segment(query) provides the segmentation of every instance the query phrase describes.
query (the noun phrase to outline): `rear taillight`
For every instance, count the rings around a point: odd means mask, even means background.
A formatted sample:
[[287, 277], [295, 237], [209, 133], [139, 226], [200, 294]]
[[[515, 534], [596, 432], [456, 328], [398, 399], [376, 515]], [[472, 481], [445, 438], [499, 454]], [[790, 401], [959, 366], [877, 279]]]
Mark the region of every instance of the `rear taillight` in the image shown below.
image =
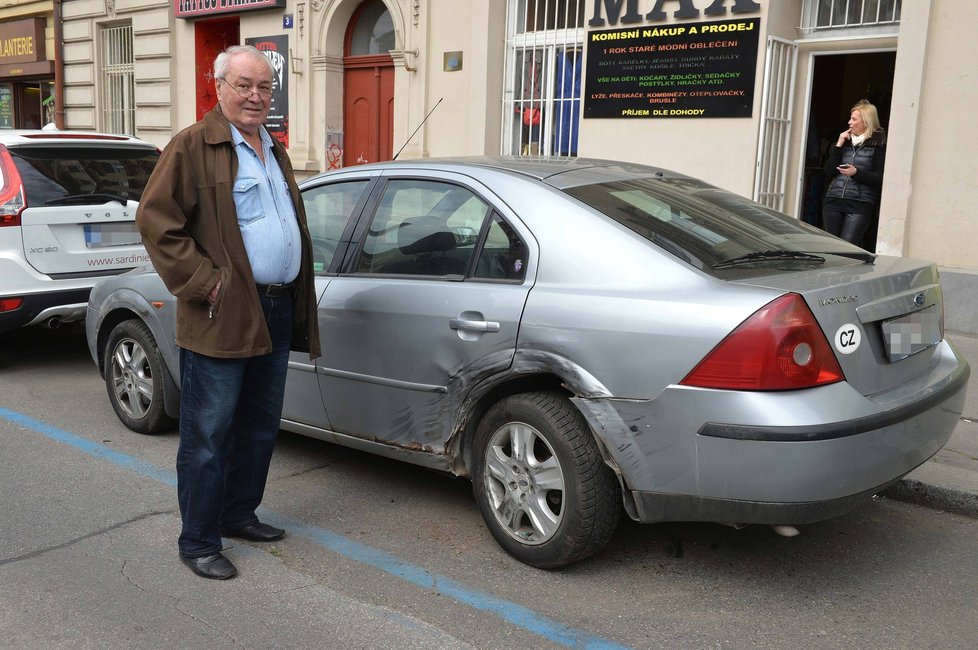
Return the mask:
[[845, 380], [844, 376], [824, 334], [801, 296], [797, 294], [786, 294], [763, 307], [742, 323], [702, 360], [680, 384], [688, 386], [735, 390], [782, 390], [806, 388]]
[[19, 226], [21, 222], [21, 214], [26, 206], [21, 178], [11, 155], [5, 146], [0, 145], [0, 227], [9, 226]]
[[0, 313], [4, 312], [13, 311], [20, 308], [23, 302], [22, 298], [0, 298]]

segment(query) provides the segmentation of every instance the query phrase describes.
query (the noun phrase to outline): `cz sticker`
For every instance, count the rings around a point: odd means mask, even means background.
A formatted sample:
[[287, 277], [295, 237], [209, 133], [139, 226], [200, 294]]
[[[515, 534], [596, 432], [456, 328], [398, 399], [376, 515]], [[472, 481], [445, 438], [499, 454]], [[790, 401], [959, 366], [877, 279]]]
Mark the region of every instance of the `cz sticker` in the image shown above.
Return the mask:
[[848, 323], [841, 326], [837, 331], [834, 338], [834, 343], [837, 350], [842, 354], [847, 355], [856, 351], [861, 343], [861, 332], [858, 326]]

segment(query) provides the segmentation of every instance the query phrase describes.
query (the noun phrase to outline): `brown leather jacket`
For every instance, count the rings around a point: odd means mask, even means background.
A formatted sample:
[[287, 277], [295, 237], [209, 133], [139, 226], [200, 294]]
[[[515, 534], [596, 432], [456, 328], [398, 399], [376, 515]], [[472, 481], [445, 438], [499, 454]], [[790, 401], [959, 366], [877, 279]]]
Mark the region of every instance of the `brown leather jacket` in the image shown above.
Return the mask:
[[[218, 105], [198, 122], [177, 134], [167, 145], [141, 197], [135, 220], [152, 263], [171, 293], [177, 297], [176, 345], [212, 357], [237, 358], [271, 353], [271, 343], [238, 223], [231, 189], [238, 169], [229, 124]], [[320, 349], [311, 244], [304, 208], [287, 153], [281, 144], [274, 140], [273, 153], [286, 177], [297, 215], [302, 242], [302, 263], [296, 286], [292, 350], [309, 352], [311, 359], [320, 356]], [[205, 298], [220, 279], [222, 288], [212, 309]]]

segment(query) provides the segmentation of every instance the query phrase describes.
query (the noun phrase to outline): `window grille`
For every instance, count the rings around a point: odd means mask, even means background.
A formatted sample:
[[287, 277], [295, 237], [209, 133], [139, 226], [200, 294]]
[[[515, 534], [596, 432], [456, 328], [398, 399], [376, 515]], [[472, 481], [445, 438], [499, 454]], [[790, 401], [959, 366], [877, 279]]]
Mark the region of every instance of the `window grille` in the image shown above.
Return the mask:
[[135, 131], [135, 91], [132, 25], [115, 25], [100, 28], [100, 55], [102, 67], [101, 84], [102, 121], [100, 128], [107, 132], [134, 135]]
[[502, 153], [521, 155], [576, 156], [580, 114], [584, 34], [585, 0], [508, 0], [507, 15], [507, 40], [502, 123]]
[[895, 33], [895, 28], [900, 24], [901, 0], [806, 0], [803, 31], [807, 33], [844, 28], [873, 28]]
[[794, 88], [797, 47], [794, 43], [773, 36], [768, 38], [761, 112], [761, 119], [754, 192], [754, 199], [766, 206], [780, 211], [784, 210], [785, 183]]

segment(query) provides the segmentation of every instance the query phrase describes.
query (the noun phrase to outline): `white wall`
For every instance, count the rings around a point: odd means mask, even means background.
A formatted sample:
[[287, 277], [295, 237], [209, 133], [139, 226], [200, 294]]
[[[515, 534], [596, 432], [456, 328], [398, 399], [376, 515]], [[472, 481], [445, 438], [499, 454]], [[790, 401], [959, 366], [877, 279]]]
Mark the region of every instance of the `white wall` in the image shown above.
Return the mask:
[[[401, 157], [498, 154], [499, 145], [505, 5], [501, 0], [471, 0], [465, 3], [454, 0], [430, 0], [425, 10], [427, 43], [422, 45], [424, 69], [416, 73], [424, 76], [424, 108], [413, 115], [406, 136], [418, 126], [425, 115], [442, 99], [440, 104], [428, 120], [419, 135], [423, 137], [423, 147], [407, 147]], [[444, 70], [444, 55], [449, 52], [462, 52], [462, 70], [449, 72]], [[395, 153], [405, 141], [395, 133]], [[395, 110], [400, 98], [395, 97]]]
[[978, 105], [978, 40], [974, 35], [974, 27], [978, 22], [978, 4], [972, 0], [940, 0], [932, 3], [926, 55], [923, 61], [915, 145], [913, 153], [913, 172], [908, 214], [909, 227], [904, 247], [908, 255], [936, 260], [943, 266], [978, 269], [978, 129], [973, 108]]

